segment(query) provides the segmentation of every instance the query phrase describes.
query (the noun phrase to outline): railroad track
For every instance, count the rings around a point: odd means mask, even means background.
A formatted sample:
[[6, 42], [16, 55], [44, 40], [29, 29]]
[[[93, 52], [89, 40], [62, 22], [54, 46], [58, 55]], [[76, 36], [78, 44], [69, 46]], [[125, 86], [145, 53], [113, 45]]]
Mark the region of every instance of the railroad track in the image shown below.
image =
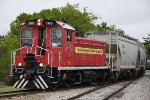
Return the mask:
[[114, 92], [102, 100], [109, 100], [109, 99], [117, 94], [123, 90], [132, 83], [133, 83], [134, 80], [131, 81], [124, 86], [118, 90]]
[[[112, 85], [112, 83], [108, 82], [103, 83], [105, 82], [101, 83], [100, 85], [82, 85], [84, 86], [80, 85], [75, 85], [75, 86], [70, 88], [62, 87], [58, 87], [57, 89], [45, 90], [25, 90], [14, 92], [12, 92], [0, 93], [0, 99], [3, 98], [9, 98], [17, 96], [22, 96], [31, 94], [35, 94], [45, 92], [52, 92], [56, 91], [54, 92], [61, 91], [68, 89], [74, 89], [87, 87], [91, 87], [92, 88], [75, 96], [69, 98], [68, 100], [74, 100], [86, 95], [91, 93], [102, 88]], [[111, 94], [111, 95], [104, 99], [104, 100], [108, 100], [108, 99], [116, 94], [120, 91], [122, 90], [117, 90], [119, 91]], [[115, 84], [123, 82], [126, 82], [124, 81], [120, 81], [116, 83]], [[124, 88], [128, 86], [127, 85], [125, 86], [124, 87]], [[131, 81], [130, 85], [132, 83]]]
[[48, 92], [61, 91], [68, 89], [74, 89], [84, 87], [92, 87], [96, 85], [89, 85], [91, 86], [87, 85], [76, 85], [70, 88], [62, 87], [55, 87], [52, 89], [47, 90], [49, 89], [46, 90], [22, 90], [18, 91], [6, 92], [0, 93], [0, 99], [3, 98], [9, 98], [17, 96], [22, 96], [32, 94], [40, 93], [44, 92]]
[[0, 93], [0, 99], [3, 98], [8, 98], [16, 96], [20, 96], [30, 94], [40, 93], [42, 91], [40, 90], [22, 90], [20, 91], [16, 91], [8, 92]]
[[[68, 100], [75, 100], [81, 98], [81, 97], [89, 94], [95, 91], [106, 87], [111, 85], [113, 84], [104, 84], [106, 85], [97, 86], [93, 88], [79, 94], [72, 97], [68, 98]], [[130, 81], [121, 88], [118, 90], [114, 92], [108, 96], [103, 99], [104, 100], [108, 100], [115, 95], [124, 89], [128, 86], [134, 81], [136, 80], [132, 80]], [[120, 83], [121, 82], [118, 82], [114, 84]]]

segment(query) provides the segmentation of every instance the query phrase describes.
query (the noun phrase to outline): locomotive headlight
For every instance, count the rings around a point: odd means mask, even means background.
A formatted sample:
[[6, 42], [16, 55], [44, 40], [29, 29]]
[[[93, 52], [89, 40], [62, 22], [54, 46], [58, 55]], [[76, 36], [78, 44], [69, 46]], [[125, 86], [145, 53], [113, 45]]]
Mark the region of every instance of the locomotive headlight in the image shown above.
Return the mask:
[[39, 27], [41, 25], [41, 21], [42, 20], [38, 19], [38, 23], [37, 23]]
[[42, 20], [38, 19], [38, 23], [40, 23], [40, 21]]
[[40, 63], [39, 66], [42, 67], [43, 65], [43, 63]]
[[22, 63], [18, 63], [18, 66], [22, 66]]
[[38, 25], [40, 25], [42, 24], [38, 22]]

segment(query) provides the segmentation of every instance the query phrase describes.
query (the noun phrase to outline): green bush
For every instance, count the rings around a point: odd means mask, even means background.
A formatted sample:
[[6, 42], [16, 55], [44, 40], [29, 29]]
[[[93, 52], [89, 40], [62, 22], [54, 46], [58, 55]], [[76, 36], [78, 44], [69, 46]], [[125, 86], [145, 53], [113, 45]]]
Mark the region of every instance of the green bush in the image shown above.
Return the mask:
[[10, 62], [11, 51], [12, 51], [19, 47], [19, 36], [14, 35], [10, 34], [11, 35], [7, 35], [2, 42], [1, 40], [0, 43], [1, 54], [0, 61], [0, 80], [3, 81], [7, 81], [8, 75], [9, 77]]

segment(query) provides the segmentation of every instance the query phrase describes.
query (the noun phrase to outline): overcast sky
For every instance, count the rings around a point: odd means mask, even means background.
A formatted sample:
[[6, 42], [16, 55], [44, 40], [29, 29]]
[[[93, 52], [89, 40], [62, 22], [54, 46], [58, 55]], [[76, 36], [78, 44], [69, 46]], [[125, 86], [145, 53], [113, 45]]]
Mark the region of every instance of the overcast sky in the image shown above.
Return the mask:
[[0, 35], [4, 35], [5, 34], [10, 30], [9, 25], [20, 13], [29, 13], [31, 14], [35, 12], [39, 12], [43, 9], [50, 9], [56, 7], [61, 7], [66, 5], [68, 1], [71, 4], [75, 4], [79, 3], [80, 7], [80, 9], [83, 9], [84, 7], [88, 7], [89, 11], [90, 11], [97, 15], [101, 17], [101, 19], [96, 21], [96, 23], [103, 22], [101, 21], [105, 21], [110, 25], [116, 25], [118, 29], [119, 28], [123, 29], [129, 36], [139, 39], [142, 43], [143, 41], [142, 37], [146, 37], [148, 36], [147, 33], [150, 33], [150, 0], [0, 0], [0, 20], [1, 18], [0, 25]]

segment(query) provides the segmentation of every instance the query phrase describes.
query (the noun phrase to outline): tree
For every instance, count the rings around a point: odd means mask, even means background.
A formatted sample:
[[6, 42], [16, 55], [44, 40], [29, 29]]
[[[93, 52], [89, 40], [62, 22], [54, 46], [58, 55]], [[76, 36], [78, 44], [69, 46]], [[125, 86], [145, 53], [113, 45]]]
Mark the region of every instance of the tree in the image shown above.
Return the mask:
[[102, 30], [115, 31], [120, 35], [125, 35], [125, 32], [121, 29], [116, 28], [116, 27], [117, 26], [113, 25], [108, 26], [107, 22], [105, 22], [103, 21], [102, 23], [97, 25], [97, 30]]
[[150, 60], [150, 35], [149, 33], [147, 38], [143, 38], [144, 40], [144, 44], [147, 54], [148, 59]]
[[7, 81], [7, 77], [6, 79], [7, 75], [5, 73], [9, 71], [10, 67], [9, 69], [10, 65], [10, 59], [11, 51], [14, 50], [19, 47], [19, 38], [18, 40], [19, 37], [15, 35], [11, 35], [13, 34], [9, 35], [5, 36], [6, 37], [2, 40], [4, 41], [0, 41], [0, 80], [4, 80]]
[[146, 45], [150, 44], [150, 35], [149, 33], [147, 38], [144, 38], [143, 36], [144, 42], [145, 46]]

